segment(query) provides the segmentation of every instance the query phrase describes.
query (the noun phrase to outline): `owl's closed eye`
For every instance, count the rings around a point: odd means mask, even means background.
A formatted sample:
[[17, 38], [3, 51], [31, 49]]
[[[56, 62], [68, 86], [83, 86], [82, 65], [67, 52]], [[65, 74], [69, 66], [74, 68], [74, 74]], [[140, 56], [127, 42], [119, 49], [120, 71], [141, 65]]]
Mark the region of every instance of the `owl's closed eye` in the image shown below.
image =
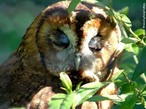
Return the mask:
[[[24, 36], [20, 45], [17, 50], [0, 68], [0, 87], [2, 87], [0, 91], [5, 93], [0, 95], [4, 100], [5, 98], [4, 103], [8, 103], [10, 107], [13, 106], [21, 106], [29, 104], [28, 108], [32, 109], [36, 109], [36, 107], [40, 109], [47, 109], [48, 105], [48, 102], [55, 93], [62, 92], [60, 88], [60, 83], [59, 76], [60, 72], [66, 72], [71, 78], [75, 86], [79, 81], [84, 81], [84, 83], [96, 81], [106, 81], [110, 79], [115, 73], [116, 63], [115, 59], [117, 52], [119, 42], [121, 37], [119, 28], [113, 17], [109, 16], [106, 12], [107, 10], [97, 5], [85, 2], [78, 4], [74, 11], [72, 11], [70, 15], [67, 11], [67, 9], [70, 3], [69, 1], [63, 1], [52, 5], [46, 8], [33, 22], [27, 30]], [[112, 103], [111, 101], [106, 104], [109, 104], [105, 106], [104, 102], [98, 102], [96, 106], [100, 109], [109, 109]], [[106, 93], [113, 94], [118, 92], [114, 84], [112, 89]], [[96, 94], [102, 94], [106, 92], [106, 88], [104, 88]], [[84, 109], [86, 105], [83, 104], [82, 109]]]

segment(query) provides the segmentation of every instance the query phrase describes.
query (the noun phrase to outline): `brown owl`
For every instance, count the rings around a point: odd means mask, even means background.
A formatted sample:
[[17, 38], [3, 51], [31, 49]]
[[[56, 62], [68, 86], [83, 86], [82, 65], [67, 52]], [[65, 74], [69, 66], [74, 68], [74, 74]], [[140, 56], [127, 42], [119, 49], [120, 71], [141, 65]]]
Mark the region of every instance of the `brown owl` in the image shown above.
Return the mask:
[[[55, 93], [64, 92], [60, 89], [61, 83], [59, 77], [60, 72], [66, 72], [70, 77], [75, 87], [81, 80], [85, 83], [95, 81], [107, 81], [111, 79], [117, 71], [117, 54], [118, 46], [120, 42], [120, 31], [118, 26], [113, 17], [106, 14], [108, 10], [104, 9], [96, 4], [89, 3], [85, 2], [78, 4], [74, 11], [69, 14], [67, 10], [70, 3], [69, 1], [63, 1], [54, 4], [48, 7], [38, 15], [30, 26], [27, 30], [23, 38], [21, 43], [16, 52], [11, 55], [7, 61], [0, 66], [0, 108], [5, 109], [9, 107], [15, 107], [26, 106], [27, 109], [45, 109], [49, 108], [48, 103], [51, 99], [51, 98]], [[82, 104], [79, 108], [86, 109], [110, 109], [112, 105], [112, 101], [97, 102], [99, 103], [86, 102]], [[101, 89], [97, 94], [116, 94], [117, 90], [114, 84], [110, 84], [110, 85]]]

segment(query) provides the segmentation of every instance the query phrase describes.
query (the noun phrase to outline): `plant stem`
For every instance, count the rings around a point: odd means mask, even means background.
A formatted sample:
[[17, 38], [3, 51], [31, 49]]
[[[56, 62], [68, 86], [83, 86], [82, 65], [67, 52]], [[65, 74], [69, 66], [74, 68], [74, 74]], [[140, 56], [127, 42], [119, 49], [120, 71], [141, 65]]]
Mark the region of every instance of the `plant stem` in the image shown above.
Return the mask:
[[122, 73], [128, 82], [129, 83], [131, 83], [131, 81], [123, 71]]

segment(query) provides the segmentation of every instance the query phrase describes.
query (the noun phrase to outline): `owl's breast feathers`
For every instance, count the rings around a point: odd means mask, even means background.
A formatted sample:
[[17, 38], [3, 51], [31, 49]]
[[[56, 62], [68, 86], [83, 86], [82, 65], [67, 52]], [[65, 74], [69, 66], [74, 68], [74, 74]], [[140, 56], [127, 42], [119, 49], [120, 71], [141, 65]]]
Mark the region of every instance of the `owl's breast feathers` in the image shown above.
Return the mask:
[[23, 106], [29, 103], [28, 108], [37, 108], [35, 107], [46, 109], [50, 100], [54, 93], [61, 92], [60, 87], [59, 73], [64, 72], [68, 73], [72, 80], [75, 86], [79, 82], [83, 80], [92, 81], [104, 81], [110, 79], [115, 74], [115, 70], [117, 65], [117, 48], [119, 44], [121, 35], [119, 28], [113, 17], [106, 14], [107, 10], [97, 5], [92, 4], [84, 2], [77, 5], [76, 9], [69, 14], [67, 11], [70, 2], [66, 1], [62, 1], [52, 5], [48, 7], [37, 17], [35, 19], [26, 32], [19, 47], [16, 51], [4, 64], [0, 66], [0, 108], [6, 108], [10, 106]]

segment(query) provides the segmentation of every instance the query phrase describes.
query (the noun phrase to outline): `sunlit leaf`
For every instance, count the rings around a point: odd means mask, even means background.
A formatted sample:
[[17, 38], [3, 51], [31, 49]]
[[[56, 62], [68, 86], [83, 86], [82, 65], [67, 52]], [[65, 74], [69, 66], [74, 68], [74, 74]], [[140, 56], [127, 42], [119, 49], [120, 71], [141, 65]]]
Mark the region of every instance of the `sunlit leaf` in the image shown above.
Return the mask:
[[72, 106], [74, 95], [75, 97], [75, 93], [67, 94], [69, 95], [64, 94], [60, 94], [62, 93], [54, 95], [49, 103], [49, 109], [70, 109], [70, 107]]
[[66, 96], [66, 94], [58, 94], [54, 95], [49, 103], [49, 109], [60, 109], [61, 105], [61, 104], [65, 98]]
[[117, 79], [121, 74], [124, 70], [119, 70], [114, 76], [114, 77], [110, 79], [113, 80], [113, 81]]
[[75, 106], [76, 106], [82, 103], [88, 99], [89, 98], [93, 96], [99, 89], [105, 85], [109, 84], [108, 83], [94, 82], [86, 84], [82, 86], [81, 86], [79, 90], [78, 89], [76, 93], [78, 94], [76, 96], [75, 94], [74, 105]]
[[145, 94], [146, 97], [146, 84], [145, 84], [143, 85], [142, 94]]
[[137, 47], [137, 44], [132, 44], [133, 52], [139, 57], [140, 54], [142, 50], [142, 47], [141, 49], [138, 45]]
[[129, 28], [132, 26], [130, 19], [125, 15], [124, 14], [120, 14], [121, 19], [124, 23], [125, 26]]
[[125, 103], [124, 101], [120, 107], [120, 109], [133, 109], [136, 102], [137, 97], [135, 93], [132, 95], [130, 95], [126, 98]]
[[132, 80], [136, 80], [142, 73], [146, 72], [146, 46], [145, 46], [142, 51], [140, 57], [139, 62], [136, 67], [134, 73], [132, 77]]
[[64, 90], [68, 93], [72, 92], [72, 83], [69, 77], [65, 72], [61, 72], [60, 75], [60, 77], [62, 84], [66, 90]]
[[121, 20], [121, 18], [120, 13], [116, 12], [114, 12], [114, 16], [119, 20]]
[[142, 95], [145, 96], [146, 96], [146, 89], [145, 87], [145, 91], [143, 91]]
[[144, 35], [145, 35], [145, 30], [143, 29], [139, 29], [134, 32], [137, 36]]

